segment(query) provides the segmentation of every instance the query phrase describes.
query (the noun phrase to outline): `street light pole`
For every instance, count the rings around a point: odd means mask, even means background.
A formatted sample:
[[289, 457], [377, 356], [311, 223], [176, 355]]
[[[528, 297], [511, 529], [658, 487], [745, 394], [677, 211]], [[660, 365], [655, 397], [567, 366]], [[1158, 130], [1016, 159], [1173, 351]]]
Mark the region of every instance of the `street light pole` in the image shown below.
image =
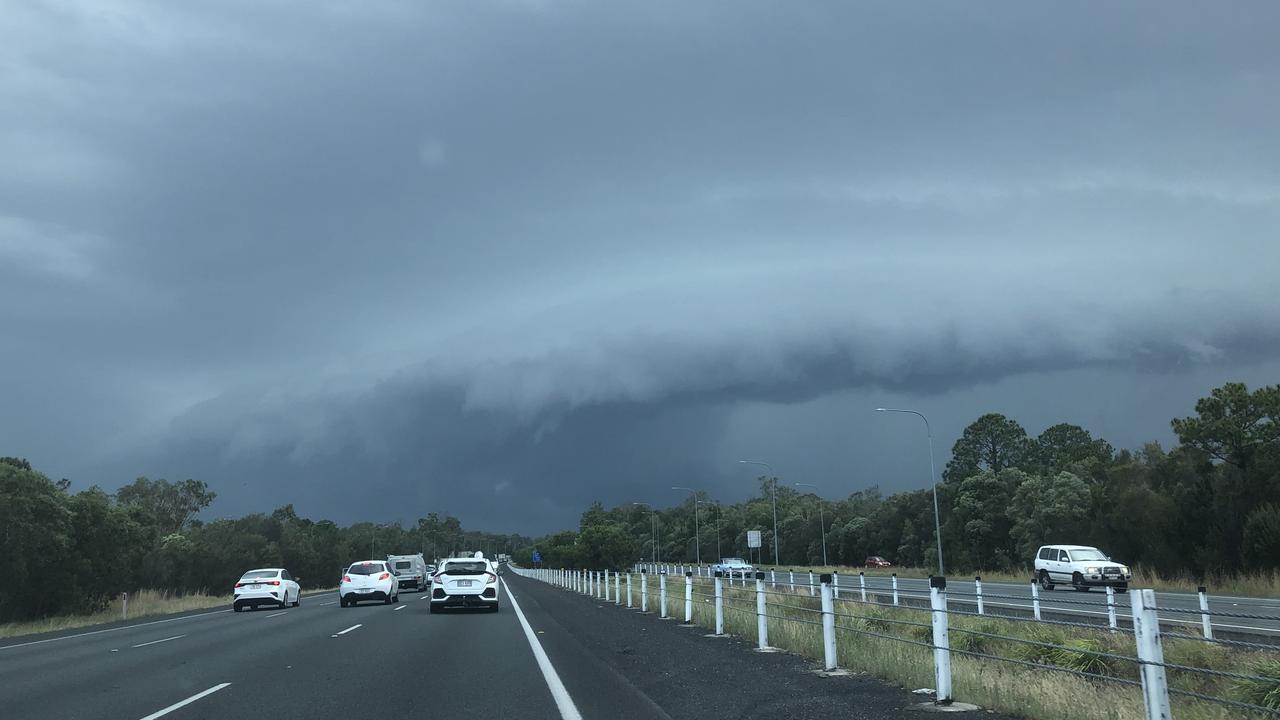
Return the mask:
[[658, 542], [657, 519], [656, 513], [648, 503], [640, 502], [632, 502], [631, 504], [635, 506], [644, 506], [649, 508], [648, 514], [651, 516], [651, 540], [655, 563], [660, 562], [660, 555]]
[[818, 486], [807, 483], [794, 482], [795, 486], [800, 486], [813, 488], [818, 499], [817, 503], [820, 516], [820, 530], [822, 543], [823, 561], [824, 566], [828, 566], [827, 553], [827, 548], [822, 498], [818, 493]]
[[686, 490], [690, 492], [694, 500], [695, 522], [695, 547], [697, 564], [701, 566], [700, 553], [700, 537], [698, 515], [698, 503], [697, 492], [695, 489], [681, 486], [673, 486], [672, 490]]
[[708, 501], [698, 500], [697, 502], [701, 504], [714, 504], [716, 507], [716, 519], [715, 523], [717, 539], [717, 558], [722, 559], [723, 557], [721, 547], [719, 523], [721, 509], [719, 501]]
[[780, 565], [778, 544], [779, 540], [778, 531], [776, 498], [777, 496], [777, 478], [772, 466], [767, 463], [762, 461], [746, 460], [738, 460], [742, 464], [749, 464], [762, 466], [768, 469], [772, 482], [772, 507], [774, 531], [773, 536], [773, 541], [775, 560], [775, 566]]
[[914, 410], [887, 408], [876, 408], [876, 412], [888, 412], [914, 414], [920, 417], [925, 423], [927, 432], [931, 470], [931, 483], [933, 490], [933, 500], [935, 515], [935, 533], [937, 545], [939, 576], [945, 576], [943, 558], [940, 525], [940, 518], [937, 494], [936, 471], [933, 449], [931, 427], [927, 418], [924, 414]]

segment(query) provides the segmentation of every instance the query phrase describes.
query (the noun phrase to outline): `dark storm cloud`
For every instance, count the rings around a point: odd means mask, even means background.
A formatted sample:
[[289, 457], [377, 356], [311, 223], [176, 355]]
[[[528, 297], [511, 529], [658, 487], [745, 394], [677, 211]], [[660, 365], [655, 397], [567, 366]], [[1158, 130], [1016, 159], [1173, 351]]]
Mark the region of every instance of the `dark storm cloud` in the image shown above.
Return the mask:
[[288, 502], [336, 519], [415, 517], [431, 509], [452, 509], [469, 523], [543, 530], [570, 522], [587, 500], [622, 501], [692, 481], [730, 498], [748, 492], [734, 456], [761, 453], [842, 493], [874, 481], [894, 488], [920, 485], [917, 469], [869, 448], [914, 452], [916, 439], [863, 412], [890, 398], [936, 410], [943, 449], [970, 418], [991, 409], [1019, 407], [1028, 426], [1073, 419], [1126, 445], [1167, 436], [1168, 408], [1149, 401], [1157, 386], [1184, 410], [1211, 386], [1236, 377], [1268, 383], [1277, 369], [1280, 155], [1275, 129], [1280, 58], [1269, 35], [1279, 11], [1263, 2], [1224, 14], [1193, 4], [1038, 8], [1019, 3], [961, 6], [706, 4], [307, 2], [198, 4], [6, 3], [0, 35], [0, 157], [0, 369], [7, 380], [0, 452], [26, 454], [50, 473], [113, 487], [137, 474], [204, 477], [222, 494], [216, 512], [232, 514]]

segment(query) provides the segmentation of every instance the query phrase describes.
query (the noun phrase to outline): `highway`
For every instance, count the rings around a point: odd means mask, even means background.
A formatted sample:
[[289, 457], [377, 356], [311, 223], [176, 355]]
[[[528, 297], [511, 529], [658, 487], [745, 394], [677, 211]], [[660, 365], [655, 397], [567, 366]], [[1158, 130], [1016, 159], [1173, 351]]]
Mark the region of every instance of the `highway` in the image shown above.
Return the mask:
[[750, 640], [705, 638], [705, 629], [689, 628], [506, 572], [499, 613], [452, 612], [430, 615], [426, 595], [405, 593], [398, 604], [340, 608], [334, 594], [305, 596], [299, 608], [233, 613], [225, 609], [126, 624], [5, 640], [0, 646], [0, 707], [5, 720], [35, 718], [140, 720], [243, 717], [279, 718], [388, 717], [411, 714], [461, 718], [824, 718], [911, 718], [921, 697], [863, 675], [829, 680], [813, 673], [814, 664], [794, 655], [752, 653]]

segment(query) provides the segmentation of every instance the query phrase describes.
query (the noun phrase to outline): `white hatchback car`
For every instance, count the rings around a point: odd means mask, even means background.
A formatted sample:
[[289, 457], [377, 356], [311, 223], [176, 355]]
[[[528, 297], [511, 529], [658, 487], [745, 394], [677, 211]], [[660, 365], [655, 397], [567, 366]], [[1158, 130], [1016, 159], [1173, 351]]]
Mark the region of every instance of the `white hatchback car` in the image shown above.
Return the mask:
[[343, 575], [339, 591], [341, 607], [355, 606], [359, 601], [378, 600], [388, 604], [398, 601], [398, 583], [391, 569], [385, 561], [374, 560], [354, 562]]
[[432, 579], [432, 593], [430, 601], [430, 612], [435, 613], [449, 607], [483, 608], [496, 613], [499, 609], [498, 589], [499, 585], [498, 574], [490, 561], [482, 557], [447, 558], [440, 562], [438, 570]]
[[286, 569], [276, 568], [250, 570], [245, 573], [235, 585], [233, 592], [233, 611], [240, 612], [246, 607], [256, 607], [260, 605], [271, 605], [282, 608], [291, 604], [296, 607], [300, 604], [300, 585]]

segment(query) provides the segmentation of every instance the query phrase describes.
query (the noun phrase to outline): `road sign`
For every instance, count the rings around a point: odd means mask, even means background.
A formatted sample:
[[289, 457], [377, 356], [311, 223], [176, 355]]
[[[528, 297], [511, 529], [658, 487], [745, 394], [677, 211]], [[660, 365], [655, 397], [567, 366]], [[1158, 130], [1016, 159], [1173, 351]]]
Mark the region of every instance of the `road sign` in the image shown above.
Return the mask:
[[750, 530], [747, 532], [748, 548], [759, 548], [762, 546], [761, 539], [761, 531], [757, 530]]
[[532, 563], [542, 563], [542, 557], [540, 552], [535, 550], [532, 554]]

